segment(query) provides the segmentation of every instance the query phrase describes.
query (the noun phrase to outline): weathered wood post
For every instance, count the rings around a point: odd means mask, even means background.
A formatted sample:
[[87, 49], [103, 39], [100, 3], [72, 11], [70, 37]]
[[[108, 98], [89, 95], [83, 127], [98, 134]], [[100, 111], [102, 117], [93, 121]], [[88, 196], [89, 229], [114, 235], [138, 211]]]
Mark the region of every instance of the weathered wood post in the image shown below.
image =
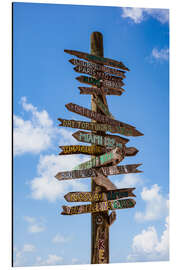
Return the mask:
[[[91, 264], [98, 264], [109, 263], [109, 234], [108, 215], [108, 211], [102, 211], [104, 212], [92, 213], [91, 216]], [[104, 56], [103, 47], [103, 37], [101, 33], [99, 32], [93, 32], [91, 35], [91, 54], [96, 56], [100, 56], [102, 57]], [[91, 192], [96, 192], [98, 193], [104, 191], [103, 187], [99, 186], [94, 182], [92, 177], [91, 182]], [[100, 112], [95, 103], [93, 100], [93, 94], [91, 97], [91, 107], [93, 111]], [[105, 132], [96, 132], [96, 134], [105, 134]], [[98, 97], [102, 100], [102, 95]]]

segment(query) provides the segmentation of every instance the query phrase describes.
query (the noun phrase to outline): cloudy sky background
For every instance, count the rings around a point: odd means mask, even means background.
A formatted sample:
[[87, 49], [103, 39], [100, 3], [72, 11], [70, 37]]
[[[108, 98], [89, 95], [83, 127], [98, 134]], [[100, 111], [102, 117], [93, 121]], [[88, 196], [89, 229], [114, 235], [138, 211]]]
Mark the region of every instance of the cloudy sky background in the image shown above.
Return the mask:
[[58, 156], [58, 145], [79, 144], [71, 135], [77, 129], [59, 128], [57, 118], [87, 120], [82, 117], [67, 111], [64, 105], [71, 102], [90, 108], [90, 96], [79, 95], [77, 87], [81, 85], [74, 78], [79, 75], [73, 71], [73, 67], [68, 61], [71, 57], [64, 53], [64, 49], [72, 49], [86, 52], [90, 50], [90, 34], [94, 31], [101, 31], [104, 37], [104, 56], [124, 62], [131, 70], [127, 75], [124, 88], [126, 92], [120, 97], [111, 96], [107, 98], [111, 113], [119, 120], [135, 125], [137, 129], [144, 133], [143, 137], [130, 138], [129, 146], [133, 146], [139, 149], [137, 156], [126, 158], [121, 164], [143, 163], [143, 174], [113, 176], [109, 178], [119, 187], [136, 187], [137, 203], [134, 209], [117, 211], [117, 219], [110, 229], [110, 262], [126, 262], [168, 260], [169, 256], [169, 220], [168, 216], [169, 202], [169, 165], [168, 161], [169, 147], [168, 119], [169, 81], [168, 73], [169, 63], [169, 21], [168, 10], [128, 8], [94, 7], [15, 3], [14, 8], [14, 147], [14, 265], [19, 266], [70, 264], [81, 264], [90, 263], [90, 214], [67, 217], [59, 215], [63, 204], [70, 205], [63, 197], [68, 191], [90, 191], [90, 179], [59, 182], [53, 177], [58, 171], [68, 170], [89, 158], [85, 155]]

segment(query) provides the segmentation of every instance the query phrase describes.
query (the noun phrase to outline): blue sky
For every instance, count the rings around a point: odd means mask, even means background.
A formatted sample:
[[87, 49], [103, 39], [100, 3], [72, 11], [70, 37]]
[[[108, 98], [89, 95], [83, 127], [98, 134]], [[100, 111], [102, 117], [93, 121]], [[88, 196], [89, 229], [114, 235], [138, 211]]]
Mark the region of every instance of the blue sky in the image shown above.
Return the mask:
[[110, 58], [121, 61], [131, 70], [126, 75], [124, 88], [126, 92], [120, 97], [114, 96], [107, 96], [110, 111], [116, 119], [136, 126], [138, 130], [145, 134], [141, 137], [131, 137], [128, 146], [135, 146], [140, 152], [134, 157], [125, 158], [121, 164], [143, 163], [141, 168], [144, 172], [140, 174], [119, 175], [109, 177], [118, 188], [136, 187], [136, 206], [132, 209], [117, 211], [117, 220], [110, 228], [110, 262], [126, 262], [168, 260], [169, 243], [168, 239], [169, 161], [169, 31], [168, 10], [161, 10], [106, 7], [41, 4], [14, 3], [14, 46], [13, 50], [14, 60], [13, 72], [14, 76], [14, 97], [13, 101], [14, 109], [14, 238], [14, 265], [21, 266], [67, 264], [90, 264], [90, 248], [91, 228], [89, 214], [69, 216], [60, 216], [62, 204], [70, 205], [63, 197], [68, 191], [90, 191], [90, 179], [85, 179], [59, 182], [53, 177], [57, 172], [70, 169], [89, 158], [87, 156], [75, 155], [60, 157], [58, 145], [78, 144], [71, 136], [77, 129], [59, 128], [57, 118], [89, 120], [66, 110], [65, 104], [72, 102], [90, 109], [90, 95], [79, 95], [78, 86], [84, 86], [74, 79], [80, 75], [73, 70], [73, 66], [67, 61], [73, 57], [65, 54], [63, 49], [71, 49], [86, 52], [90, 52], [90, 36], [93, 31], [100, 31], [104, 38], [104, 56]]

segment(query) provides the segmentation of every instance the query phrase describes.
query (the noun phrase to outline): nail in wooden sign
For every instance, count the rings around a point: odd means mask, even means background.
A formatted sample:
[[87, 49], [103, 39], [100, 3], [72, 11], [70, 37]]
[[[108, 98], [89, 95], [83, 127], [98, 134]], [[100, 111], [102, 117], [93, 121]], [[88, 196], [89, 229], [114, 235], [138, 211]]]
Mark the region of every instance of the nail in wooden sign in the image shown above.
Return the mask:
[[78, 121], [74, 120], [70, 120], [58, 118], [58, 120], [62, 123], [58, 125], [60, 126], [82, 129], [86, 130], [97, 131], [102, 131], [106, 132], [108, 131], [112, 133], [118, 133], [127, 136], [140, 136], [144, 135], [140, 132], [134, 129], [126, 129], [126, 128], [113, 125], [97, 123], [93, 122]]
[[63, 150], [59, 155], [79, 154], [96, 155], [100, 155], [106, 152], [106, 149], [103, 147], [94, 145], [90, 146], [82, 145], [71, 145], [67, 146], [58, 146]]
[[[97, 169], [91, 168], [88, 169], [80, 170], [64, 171], [60, 172], [55, 175], [55, 178], [60, 181], [63, 180], [70, 180], [82, 178], [96, 177], [97, 175]], [[139, 173], [143, 171], [137, 170], [138, 169], [136, 168], [143, 164], [131, 164], [129, 165], [114, 166], [106, 167], [102, 167], [99, 169], [98, 169], [102, 174], [106, 176], [111, 175], [125, 174], [132, 173]]]
[[122, 144], [125, 144], [130, 140], [119, 136], [113, 135], [99, 135], [88, 132], [80, 131], [78, 131], [72, 134], [72, 135], [76, 140], [81, 142], [90, 143], [92, 144], [104, 146], [109, 148], [118, 147], [122, 148]]
[[109, 201], [96, 203], [85, 205], [79, 205], [70, 207], [68, 206], [62, 206], [63, 210], [63, 212], [61, 212], [61, 214], [66, 215], [72, 215], [77, 214], [90, 213], [106, 211], [111, 210], [125, 209], [134, 207], [136, 203], [133, 199], [123, 199], [119, 200]]
[[[100, 88], [88, 87], [78, 87], [80, 91], [80, 94], [87, 94], [94, 95], [92, 94], [99, 95], [101, 94], [101, 90]], [[103, 91], [105, 95], [112, 95], [121, 96], [124, 91], [125, 93], [125, 90], [121, 88], [122, 89], [115, 90], [113, 89], [103, 88]]]
[[114, 118], [110, 112], [109, 111], [108, 106], [105, 105], [98, 96], [97, 96], [93, 98], [93, 100], [101, 111], [102, 112], [106, 115], [112, 119], [114, 119]]
[[77, 56], [79, 58], [81, 58], [89, 61], [92, 62], [99, 64], [101, 64], [114, 67], [117, 68], [118, 68], [129, 71], [129, 69], [121, 62], [111, 59], [98, 56], [93, 55], [86, 53], [73, 50], [66, 50], [66, 49], [63, 51], [69, 54]]
[[76, 72], [85, 74], [90, 75], [93, 77], [96, 77], [94, 78], [99, 79], [111, 81], [122, 82], [122, 78], [110, 75], [107, 73], [103, 73], [105, 72], [95, 70], [88, 67], [78, 66], [77, 65], [74, 69]]
[[100, 71], [116, 75], [117, 76], [119, 76], [123, 78], [126, 78], [125, 73], [125, 71], [123, 71], [116, 69], [113, 68], [113, 69], [106, 66], [101, 65], [89, 62], [87, 62], [77, 59], [70, 59], [69, 61], [71, 64], [79, 66], [88, 68], [93, 69], [97, 71]]
[[98, 122], [99, 122], [112, 125], [118, 125], [119, 127], [123, 127], [127, 129], [135, 129], [135, 127], [131, 125], [127, 124], [123, 122], [112, 119], [100, 113], [95, 112], [86, 108], [73, 103], [69, 103], [65, 105], [68, 110], [72, 112], [76, 113], [94, 120]]
[[95, 86], [100, 87], [106, 87], [110, 89], [121, 89], [121, 85], [122, 86], [125, 84], [121, 81], [118, 82], [114, 81], [110, 81], [106, 80], [96, 79], [92, 77], [82, 76], [78, 76], [80, 77], [76, 77], [76, 78], [79, 82], [84, 83]]
[[128, 188], [124, 189], [121, 189], [111, 190], [107, 192], [100, 193], [84, 192], [71, 192], [67, 193], [64, 197], [68, 202], [97, 202], [110, 200], [114, 200], [127, 197], [136, 197], [134, 193], [133, 194], [133, 190], [135, 190], [135, 188]]
[[119, 163], [119, 162], [123, 160], [124, 156], [124, 154], [120, 148], [116, 147], [116, 148], [100, 156], [96, 157], [92, 157], [91, 160], [88, 161], [80, 164], [80, 165], [75, 166], [73, 169], [75, 170], [79, 170], [88, 169], [93, 167], [97, 167], [104, 166], [108, 164], [112, 164], [115, 165]]

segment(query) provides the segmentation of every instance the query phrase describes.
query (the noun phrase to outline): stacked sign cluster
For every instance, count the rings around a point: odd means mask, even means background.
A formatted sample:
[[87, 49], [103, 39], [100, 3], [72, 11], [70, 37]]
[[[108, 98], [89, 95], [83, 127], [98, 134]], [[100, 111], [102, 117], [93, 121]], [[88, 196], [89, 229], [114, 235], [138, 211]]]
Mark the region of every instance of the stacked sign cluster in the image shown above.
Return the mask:
[[[91, 177], [95, 183], [103, 188], [103, 192], [70, 192], [63, 197], [69, 202], [93, 202], [92, 204], [71, 206], [62, 206], [63, 210], [61, 214], [66, 215], [101, 212], [111, 210], [130, 208], [135, 207], [135, 201], [132, 199], [127, 199], [127, 197], [136, 197], [133, 193], [134, 188], [129, 188], [119, 189], [108, 179], [107, 175], [112, 175], [142, 172], [136, 168], [142, 164], [133, 164], [117, 166], [126, 156], [134, 156], [139, 151], [134, 147], [127, 147], [126, 145], [129, 139], [115, 135], [105, 134], [105, 132], [116, 133], [128, 136], [139, 136], [144, 135], [133, 126], [120, 121], [115, 120], [109, 110], [105, 95], [115, 95], [120, 96], [125, 90], [121, 87], [124, 85], [123, 80], [125, 77], [125, 71], [130, 71], [123, 63], [110, 59], [76, 51], [68, 50], [64, 50], [67, 53], [87, 61], [76, 59], [70, 59], [69, 62], [75, 66], [74, 69], [77, 72], [86, 74], [92, 76], [80, 76], [76, 78], [79, 82], [90, 85], [92, 87], [79, 87], [81, 94], [89, 94], [93, 96], [93, 100], [100, 112], [96, 112], [87, 108], [71, 103], [65, 105], [68, 110], [96, 121], [89, 122], [63, 119], [57, 119], [62, 123], [58, 126], [68, 127], [80, 129], [72, 135], [78, 141], [91, 144], [90, 146], [86, 145], [79, 145], [59, 146], [63, 150], [59, 155], [78, 154], [82, 154], [91, 155], [89, 161], [80, 164], [70, 171], [59, 172], [55, 177], [59, 180], [68, 180]], [[89, 130], [89, 132], [82, 130]]]

